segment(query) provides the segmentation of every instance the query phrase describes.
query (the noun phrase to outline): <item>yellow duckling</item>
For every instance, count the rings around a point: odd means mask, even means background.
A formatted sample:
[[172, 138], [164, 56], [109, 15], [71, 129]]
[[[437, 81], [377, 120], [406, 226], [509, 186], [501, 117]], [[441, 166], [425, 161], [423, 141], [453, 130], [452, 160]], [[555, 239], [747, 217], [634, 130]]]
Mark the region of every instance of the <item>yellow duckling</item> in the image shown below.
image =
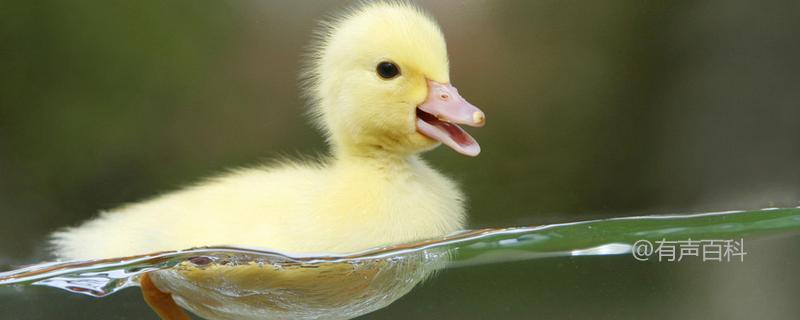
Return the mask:
[[431, 149], [441, 142], [462, 153], [473, 156], [480, 152], [478, 144], [456, 124], [480, 126], [485, 122], [483, 113], [463, 99], [450, 83], [445, 41], [437, 25], [415, 7], [398, 3], [377, 3], [366, 5], [346, 15], [325, 30], [308, 74], [308, 94], [313, 98], [315, 121], [324, 130], [332, 149], [332, 157], [321, 163], [284, 163], [276, 166], [241, 170], [209, 180], [179, 191], [103, 213], [98, 218], [54, 234], [55, 254], [64, 259], [90, 259], [114, 257], [210, 245], [237, 245], [260, 246], [287, 252], [352, 252], [386, 244], [440, 236], [462, 228], [464, 223], [463, 195], [455, 184], [422, 161], [417, 154]]
[[[256, 246], [288, 253], [330, 252], [343, 253], [359, 251], [378, 246], [441, 236], [463, 228], [465, 223], [464, 198], [457, 185], [420, 159], [419, 154], [442, 143], [465, 155], [475, 156], [481, 151], [477, 142], [457, 125], [482, 126], [485, 121], [484, 113], [464, 100], [450, 83], [445, 41], [437, 24], [413, 5], [395, 2], [378, 2], [363, 5], [326, 25], [306, 74], [307, 93], [311, 99], [315, 122], [324, 132], [331, 147], [331, 157], [319, 162], [284, 162], [277, 165], [236, 171], [154, 199], [106, 212], [80, 226], [57, 232], [52, 237], [55, 255], [65, 259], [91, 259], [116, 257], [210, 245]], [[143, 289], [153, 286], [148, 278], [144, 278]]]

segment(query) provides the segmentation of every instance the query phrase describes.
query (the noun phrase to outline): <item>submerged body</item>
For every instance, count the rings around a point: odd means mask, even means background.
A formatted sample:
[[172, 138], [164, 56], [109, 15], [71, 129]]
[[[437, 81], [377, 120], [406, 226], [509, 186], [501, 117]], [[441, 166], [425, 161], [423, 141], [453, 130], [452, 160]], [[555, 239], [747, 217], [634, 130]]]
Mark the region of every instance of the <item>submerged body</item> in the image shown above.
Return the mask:
[[210, 245], [258, 246], [290, 253], [328, 252], [333, 253], [354, 252], [378, 246], [440, 236], [462, 228], [465, 220], [461, 194], [456, 185], [416, 157], [377, 158], [345, 157], [326, 164], [284, 164], [279, 166], [241, 170], [180, 191], [104, 213], [100, 217], [77, 228], [55, 234], [54, 242], [61, 257], [69, 259], [91, 259], [116, 257]]

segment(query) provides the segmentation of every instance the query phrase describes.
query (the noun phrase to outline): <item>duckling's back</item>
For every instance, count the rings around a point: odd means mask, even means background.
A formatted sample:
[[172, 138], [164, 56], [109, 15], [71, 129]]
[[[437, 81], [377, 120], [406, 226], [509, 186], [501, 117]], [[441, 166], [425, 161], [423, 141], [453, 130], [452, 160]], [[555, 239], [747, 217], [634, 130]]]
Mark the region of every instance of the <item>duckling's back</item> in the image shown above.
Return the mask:
[[464, 219], [461, 193], [453, 183], [417, 159], [396, 166], [355, 161], [340, 161], [324, 166], [297, 164], [285, 164], [277, 167], [242, 170], [163, 196], [103, 213], [99, 217], [80, 226], [55, 233], [53, 237], [54, 253], [63, 259], [90, 259], [116, 257], [210, 245], [235, 245], [267, 248], [285, 252], [353, 252], [377, 246], [439, 236], [462, 228]]

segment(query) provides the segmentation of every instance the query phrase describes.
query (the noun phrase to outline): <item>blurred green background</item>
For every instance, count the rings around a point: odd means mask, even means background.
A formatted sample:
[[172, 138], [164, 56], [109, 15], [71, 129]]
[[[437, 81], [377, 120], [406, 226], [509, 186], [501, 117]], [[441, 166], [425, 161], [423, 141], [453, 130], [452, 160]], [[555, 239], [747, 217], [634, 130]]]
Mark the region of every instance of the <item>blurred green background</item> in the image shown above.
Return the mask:
[[[794, 1], [570, 1], [538, 0], [530, 1], [418, 1], [439, 20], [448, 41], [452, 80], [466, 98], [487, 112], [487, 127], [471, 130], [484, 152], [473, 160], [442, 147], [426, 155], [433, 165], [460, 181], [470, 200], [470, 227], [530, 225], [612, 216], [794, 206], [800, 205], [800, 4]], [[308, 122], [296, 80], [303, 52], [319, 19], [348, 5], [352, 1], [11, 1], [0, 3], [0, 266], [28, 264], [48, 258], [42, 240], [58, 227], [77, 224], [103, 210], [174, 189], [227, 168], [252, 165], [276, 156], [325, 152], [325, 144]], [[482, 319], [579, 318], [794, 319], [800, 312], [799, 239], [796, 235], [755, 240], [744, 264], [639, 263], [629, 257], [560, 258], [449, 270], [391, 306], [365, 319]], [[45, 288], [0, 289], [0, 319], [154, 319], [133, 289], [100, 301]]]

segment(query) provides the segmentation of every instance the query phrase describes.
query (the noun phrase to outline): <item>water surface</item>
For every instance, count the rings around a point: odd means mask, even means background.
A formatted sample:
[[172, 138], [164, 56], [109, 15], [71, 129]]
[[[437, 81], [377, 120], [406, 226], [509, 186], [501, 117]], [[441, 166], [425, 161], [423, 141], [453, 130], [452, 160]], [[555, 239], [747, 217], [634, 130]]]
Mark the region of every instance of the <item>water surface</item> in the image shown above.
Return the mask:
[[[549, 257], [570, 256], [597, 256], [631, 254], [634, 244], [642, 240], [653, 242], [665, 240], [728, 240], [745, 241], [767, 235], [794, 234], [800, 232], [800, 208], [770, 208], [754, 211], [734, 211], [694, 214], [626, 217], [527, 227], [497, 228], [464, 231], [442, 238], [373, 249], [353, 254], [312, 254], [296, 255], [255, 248], [229, 247], [206, 247], [103, 260], [51, 262], [34, 265], [0, 273], [0, 285], [24, 286], [31, 285], [53, 287], [84, 295], [103, 297], [138, 284], [138, 274], [159, 270], [161, 281], [173, 291], [181, 293], [179, 303], [199, 314], [214, 314], [217, 319], [233, 312], [238, 318], [263, 317], [266, 313], [278, 319], [275, 309], [282, 310], [285, 317], [310, 316], [334, 318], [353, 317], [384, 307], [407, 293], [418, 283], [437, 270]], [[222, 301], [228, 307], [217, 310], [200, 310], [196, 308]], [[747, 241], [742, 249], [747, 250]]]

